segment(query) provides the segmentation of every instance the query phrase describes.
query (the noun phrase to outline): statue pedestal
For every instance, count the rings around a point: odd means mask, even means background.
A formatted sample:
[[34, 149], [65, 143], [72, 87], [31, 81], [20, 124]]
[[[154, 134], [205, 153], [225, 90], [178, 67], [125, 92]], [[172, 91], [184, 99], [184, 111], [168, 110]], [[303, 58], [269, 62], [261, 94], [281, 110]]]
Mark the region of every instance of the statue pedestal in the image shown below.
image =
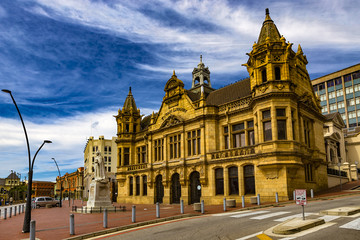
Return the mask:
[[112, 203], [110, 199], [110, 193], [109, 182], [102, 182], [93, 180], [90, 184], [89, 197], [87, 204], [88, 209], [89, 208], [100, 208], [112, 207]]

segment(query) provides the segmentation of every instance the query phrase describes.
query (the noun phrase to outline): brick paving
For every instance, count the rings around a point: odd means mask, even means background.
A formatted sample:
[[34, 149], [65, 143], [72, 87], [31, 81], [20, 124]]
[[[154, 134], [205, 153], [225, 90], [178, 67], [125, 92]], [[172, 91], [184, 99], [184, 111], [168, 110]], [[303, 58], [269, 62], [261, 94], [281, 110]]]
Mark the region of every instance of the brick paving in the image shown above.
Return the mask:
[[[71, 208], [68, 201], [63, 201], [63, 207], [32, 209], [32, 220], [36, 220], [36, 238], [43, 240], [49, 239], [53, 240], [70, 238], [69, 221], [71, 212]], [[21, 213], [6, 219], [0, 218], [0, 240], [6, 240], [29, 239], [29, 233], [22, 233], [22, 227], [25, 213]], [[73, 213], [75, 220], [75, 236], [98, 231], [104, 230], [103, 225], [103, 213], [84, 214], [80, 213]], [[108, 212], [108, 228], [123, 226], [132, 224], [131, 219], [132, 212], [131, 211], [132, 204], [121, 204], [115, 203], [114, 206], [126, 206], [126, 211]], [[340, 193], [340, 187], [335, 187], [319, 193], [315, 195], [314, 201], [324, 198], [340, 197], [352, 194], [360, 194], [360, 189], [356, 190], [349, 190], [357, 186], [357, 180], [343, 185]], [[136, 204], [136, 222], [142, 222], [156, 219], [156, 209], [155, 204], [151, 205], [143, 204]], [[160, 218], [175, 216], [181, 215], [180, 210], [180, 204], [174, 204], [170, 205], [164, 204], [160, 204]], [[217, 205], [207, 206], [205, 202], [205, 215], [210, 214], [223, 212], [223, 205]], [[194, 211], [192, 205], [186, 205], [184, 208], [185, 214], [192, 214], [201, 215], [201, 213]], [[241, 203], [237, 203], [236, 208], [227, 209], [230, 211], [242, 209]], [[246, 204], [245, 208], [257, 208], [257, 205]], [[75, 200], [74, 205], [81, 206], [82, 202], [79, 200]], [[261, 207], [270, 206], [275, 203], [262, 203]], [[294, 201], [282, 202], [279, 204], [294, 204]]]

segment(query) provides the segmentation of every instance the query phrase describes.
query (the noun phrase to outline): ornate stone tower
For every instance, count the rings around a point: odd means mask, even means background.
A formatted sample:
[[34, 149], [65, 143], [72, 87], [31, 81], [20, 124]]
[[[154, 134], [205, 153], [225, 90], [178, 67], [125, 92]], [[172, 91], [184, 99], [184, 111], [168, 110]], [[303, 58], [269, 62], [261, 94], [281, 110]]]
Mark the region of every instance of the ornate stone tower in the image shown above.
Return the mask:
[[319, 105], [313, 92], [308, 72], [307, 73], [306, 65], [308, 62], [299, 44], [296, 54], [292, 49], [292, 43], [286, 42], [286, 40], [279, 32], [273, 21], [270, 17], [269, 10], [266, 8], [266, 16], [261, 29], [258, 39], [258, 41], [253, 44], [253, 48], [251, 52], [247, 54], [249, 57], [248, 62], [243, 66], [246, 66], [250, 76], [251, 86], [253, 97], [259, 97], [265, 94], [277, 92], [294, 92], [298, 95], [304, 97], [315, 109], [320, 110]]
[[195, 67], [192, 73], [192, 88], [189, 90], [195, 93], [205, 93], [206, 96], [209, 93], [214, 90], [211, 86], [210, 77], [210, 72], [209, 70], [202, 61], [202, 55], [200, 55], [200, 62], [197, 67], [196, 69]]
[[140, 124], [141, 118], [140, 111], [136, 106], [135, 100], [133, 96], [131, 91], [131, 87], [130, 86], [129, 91], [129, 92], [126, 98], [122, 109], [119, 109], [118, 114], [116, 117], [117, 125], [117, 134], [119, 139], [126, 139], [131, 140], [136, 132], [140, 131]]

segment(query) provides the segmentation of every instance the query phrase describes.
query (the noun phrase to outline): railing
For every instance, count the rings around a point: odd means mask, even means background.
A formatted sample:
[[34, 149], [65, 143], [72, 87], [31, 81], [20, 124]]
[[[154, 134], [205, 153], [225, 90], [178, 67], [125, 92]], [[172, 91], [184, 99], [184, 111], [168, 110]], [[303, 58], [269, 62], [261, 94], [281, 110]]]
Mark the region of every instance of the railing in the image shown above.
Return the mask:
[[[331, 168], [327, 168], [327, 174], [332, 175], [340, 176], [339, 175], [339, 170]], [[343, 177], [347, 177], [347, 172], [343, 171], [340, 171], [341, 176]]]
[[211, 159], [217, 159], [233, 157], [242, 156], [253, 154], [255, 154], [255, 147], [253, 146], [248, 146], [250, 147], [246, 147], [229, 149], [224, 150], [210, 153], [211, 157]]
[[82, 206], [72, 206], [72, 212], [90, 213], [101, 212], [99, 213], [103, 212], [105, 208], [109, 211], [109, 210], [115, 212], [120, 211], [125, 212], [126, 210], [126, 206], [122, 206], [104, 207], [96, 208], [96, 211], [94, 211], [92, 207]]
[[127, 167], [127, 171], [138, 170], [147, 168], [147, 163], [142, 163], [144, 164], [131, 165]]

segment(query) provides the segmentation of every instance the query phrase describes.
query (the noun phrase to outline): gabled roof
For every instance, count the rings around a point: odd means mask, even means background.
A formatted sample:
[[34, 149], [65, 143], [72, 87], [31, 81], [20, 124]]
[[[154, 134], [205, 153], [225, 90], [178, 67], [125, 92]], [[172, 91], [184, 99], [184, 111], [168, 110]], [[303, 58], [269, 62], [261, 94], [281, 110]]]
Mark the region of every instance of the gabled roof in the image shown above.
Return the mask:
[[340, 113], [336, 112], [335, 113], [325, 114], [324, 115], [324, 116], [326, 120], [326, 122], [330, 122], [331, 121], [335, 124], [336, 124], [341, 128], [345, 128], [346, 126], [342, 118]]
[[5, 179], [11, 179], [18, 180], [19, 178], [15, 172], [13, 172]]
[[209, 94], [206, 100], [206, 104], [209, 105], [214, 105], [218, 106], [222, 104], [246, 97], [251, 95], [250, 80], [250, 78], [245, 78], [247, 79], [242, 80], [219, 89], [214, 91]]

